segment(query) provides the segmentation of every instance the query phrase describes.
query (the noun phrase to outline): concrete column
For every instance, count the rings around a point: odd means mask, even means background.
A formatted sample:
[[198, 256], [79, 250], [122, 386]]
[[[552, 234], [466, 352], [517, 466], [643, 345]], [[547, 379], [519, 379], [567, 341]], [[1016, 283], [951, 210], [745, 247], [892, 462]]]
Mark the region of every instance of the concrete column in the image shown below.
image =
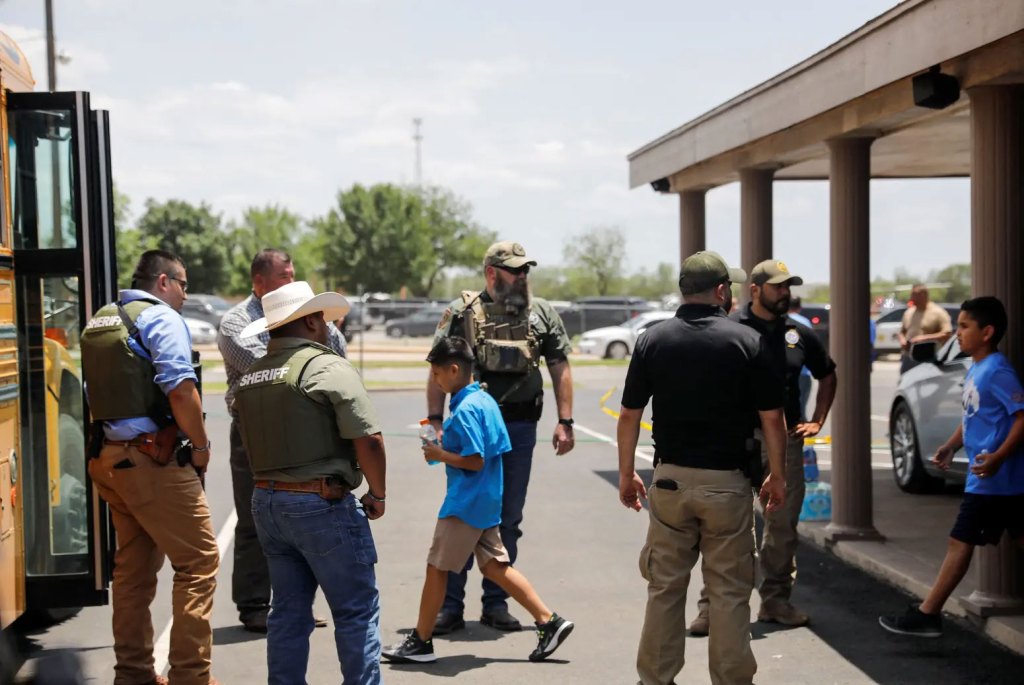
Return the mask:
[[[972, 295], [994, 295], [1003, 302], [1009, 315], [1009, 328], [1000, 348], [1020, 373], [1024, 371], [1024, 288], [1021, 271], [1024, 266], [1024, 120], [1024, 86], [1017, 84], [974, 88], [968, 91], [971, 108], [971, 199]], [[979, 548], [977, 559], [978, 589], [962, 602], [967, 611], [981, 616], [1024, 612], [1024, 556], [1005, 536], [1000, 546]]]
[[697, 252], [705, 250], [706, 242], [705, 204], [706, 190], [685, 190], [680, 193], [680, 263], [687, 257]]
[[[740, 173], [741, 217], [741, 267], [749, 273], [753, 266], [761, 261], [772, 258], [773, 222], [773, 169], [742, 169]], [[749, 301], [749, 286], [743, 286], [741, 300], [744, 304]]]
[[830, 338], [831, 354], [837, 364], [838, 389], [832, 413], [832, 520], [826, 531], [832, 541], [847, 539], [882, 539], [873, 524], [872, 497], [873, 490], [870, 443], [870, 351], [869, 346], [870, 288], [869, 266], [870, 148], [874, 138], [844, 138], [827, 141], [830, 151], [830, 285], [831, 297]]

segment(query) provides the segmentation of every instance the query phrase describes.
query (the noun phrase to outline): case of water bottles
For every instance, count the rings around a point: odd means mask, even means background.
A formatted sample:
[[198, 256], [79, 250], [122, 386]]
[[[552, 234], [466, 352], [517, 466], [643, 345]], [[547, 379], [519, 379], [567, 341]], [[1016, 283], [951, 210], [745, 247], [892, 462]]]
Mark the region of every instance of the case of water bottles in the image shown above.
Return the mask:
[[803, 463], [806, 488], [799, 519], [803, 522], [810, 522], [831, 521], [831, 488], [830, 484], [818, 481], [819, 471], [813, 441], [807, 441], [803, 449]]

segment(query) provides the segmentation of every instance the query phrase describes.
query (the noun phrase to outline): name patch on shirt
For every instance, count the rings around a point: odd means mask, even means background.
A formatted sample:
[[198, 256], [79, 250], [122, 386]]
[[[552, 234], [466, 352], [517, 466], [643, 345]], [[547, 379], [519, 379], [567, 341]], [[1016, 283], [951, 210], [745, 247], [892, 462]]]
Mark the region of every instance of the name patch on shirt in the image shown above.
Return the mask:
[[790, 346], [795, 346], [800, 340], [800, 336], [799, 332], [795, 329], [788, 329], [785, 334], [785, 339], [786, 343]]
[[102, 316], [91, 319], [87, 324], [86, 329], [91, 329], [121, 326], [124, 324], [119, 316]]
[[242, 376], [239, 382], [239, 388], [255, 384], [280, 380], [286, 375], [290, 367], [289, 366], [272, 369], [266, 369], [248, 373]]

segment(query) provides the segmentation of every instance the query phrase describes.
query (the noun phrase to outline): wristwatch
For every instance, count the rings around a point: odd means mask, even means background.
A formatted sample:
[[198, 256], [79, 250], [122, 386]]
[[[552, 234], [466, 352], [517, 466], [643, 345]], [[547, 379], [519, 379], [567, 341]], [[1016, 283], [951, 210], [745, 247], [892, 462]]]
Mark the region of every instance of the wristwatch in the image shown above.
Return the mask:
[[571, 428], [574, 424], [574, 419], [570, 418], [559, 418], [558, 421], [559, 424], [564, 425]]

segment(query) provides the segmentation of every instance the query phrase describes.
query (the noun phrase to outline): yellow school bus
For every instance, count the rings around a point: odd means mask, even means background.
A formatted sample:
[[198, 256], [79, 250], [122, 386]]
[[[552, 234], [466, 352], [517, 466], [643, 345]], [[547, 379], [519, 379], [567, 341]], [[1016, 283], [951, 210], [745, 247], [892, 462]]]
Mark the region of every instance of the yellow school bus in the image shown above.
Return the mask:
[[113, 535], [106, 510], [88, 481], [85, 465], [86, 410], [81, 379], [79, 337], [82, 326], [99, 306], [114, 299], [116, 274], [107, 112], [91, 110], [88, 92], [35, 93], [33, 77], [25, 56], [12, 40], [0, 32], [0, 329], [0, 629], [8, 626], [27, 611], [46, 611], [106, 603]]

